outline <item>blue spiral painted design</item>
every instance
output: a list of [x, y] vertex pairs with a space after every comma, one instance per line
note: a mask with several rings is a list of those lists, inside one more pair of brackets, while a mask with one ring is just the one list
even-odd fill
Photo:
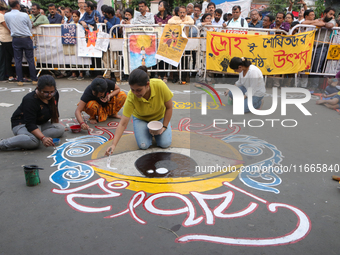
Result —
[[56, 151], [47, 158], [54, 158], [54, 163], [50, 166], [57, 166], [59, 170], [57, 170], [50, 175], [50, 181], [58, 186], [62, 189], [67, 189], [71, 183], [77, 183], [85, 181], [89, 179], [93, 176], [94, 172], [93, 168], [86, 164], [70, 160], [65, 156], [72, 157], [83, 157], [88, 155], [92, 153], [94, 149], [89, 143], [97, 143], [102, 144], [108, 141], [104, 136], [98, 136], [89, 135], [85, 136], [79, 137], [72, 139], [67, 139], [67, 142], [63, 143], [62, 145], [58, 146]]
[[[264, 191], [276, 193], [277, 194], [281, 192], [278, 189], [273, 187], [280, 185], [282, 181], [278, 174], [281, 174], [283, 172], [277, 167], [281, 166], [281, 162], [284, 156], [282, 154], [274, 145], [270, 144], [265, 141], [252, 136], [240, 135], [236, 135], [230, 136], [221, 139], [227, 143], [243, 143], [239, 146], [239, 150], [243, 155], [254, 156], [258, 156], [262, 154], [264, 149], [266, 148], [272, 151], [272, 156], [266, 159], [256, 163], [246, 166], [246, 171], [241, 171], [239, 175], [239, 179], [247, 186], [256, 189]], [[252, 171], [252, 169], [256, 169], [256, 168], [260, 171]], [[255, 180], [259, 178], [263, 179], [261, 181]], [[278, 171], [273, 171], [275, 166]], [[270, 171], [263, 171], [268, 170]]]

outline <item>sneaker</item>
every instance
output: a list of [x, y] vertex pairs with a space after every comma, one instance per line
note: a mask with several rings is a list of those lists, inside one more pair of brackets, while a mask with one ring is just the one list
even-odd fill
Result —
[[78, 76], [77, 80], [80, 81], [80, 80], [84, 80], [84, 77]]
[[69, 79], [67, 80], [77, 80], [77, 76], [71, 76], [67, 78]]

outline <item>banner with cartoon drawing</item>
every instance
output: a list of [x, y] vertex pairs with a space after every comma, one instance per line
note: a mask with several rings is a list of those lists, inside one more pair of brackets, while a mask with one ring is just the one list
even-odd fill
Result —
[[177, 67], [180, 61], [188, 41], [188, 39], [183, 37], [182, 34], [182, 27], [179, 25], [166, 25], [164, 28], [163, 33], [161, 37], [161, 42], [158, 49], [156, 56], [156, 58]]
[[95, 48], [97, 39], [97, 34], [100, 30], [101, 29], [96, 30], [90, 29], [84, 29], [83, 26], [77, 25], [77, 36], [78, 34], [77, 43], [78, 57], [90, 57], [101, 58], [102, 56], [102, 51]]
[[128, 74], [135, 69], [142, 65], [147, 67], [151, 67], [157, 64], [157, 61], [155, 57], [159, 42], [160, 37], [162, 32], [162, 27], [126, 27], [124, 33], [124, 47], [123, 51], [124, 67], [124, 73]]
[[213, 32], [207, 31], [206, 49], [207, 69], [222, 72], [234, 72], [229, 67], [230, 60], [234, 57], [246, 57], [256, 66], [261, 69], [263, 75], [288, 74], [310, 69], [315, 31], [312, 31], [290, 36], [280, 35], [264, 35], [234, 34]]

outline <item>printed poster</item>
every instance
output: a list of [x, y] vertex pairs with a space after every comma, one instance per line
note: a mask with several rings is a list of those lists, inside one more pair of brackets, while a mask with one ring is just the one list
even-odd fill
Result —
[[126, 38], [124, 42], [124, 48], [123, 52], [124, 62], [124, 73], [129, 74], [133, 70], [143, 65], [149, 68], [157, 64], [156, 53], [161, 35], [162, 31], [162, 27], [126, 27], [124, 33], [124, 38]]
[[156, 58], [177, 67], [179, 64], [184, 51], [188, 41], [188, 39], [183, 37], [182, 34], [182, 27], [179, 25], [166, 25], [164, 28], [161, 39], [161, 42], [158, 49], [156, 56]]
[[294, 73], [301, 71], [310, 69], [315, 31], [306, 32], [291, 36], [279, 35], [260, 35], [238, 34], [232, 34], [207, 31], [207, 37], [206, 48], [207, 69], [220, 72], [234, 72], [229, 67], [230, 60], [234, 57], [246, 57], [256, 66], [261, 69], [263, 75], [285, 74]]
[[98, 30], [94, 31], [91, 29], [84, 29], [83, 26], [79, 25], [77, 27], [78, 40], [77, 43], [78, 56], [81, 57], [90, 57], [101, 58], [102, 56], [102, 51], [95, 48], [96, 44]]
[[62, 23], [61, 28], [62, 44], [65, 45], [73, 45], [77, 43], [76, 37], [77, 35], [76, 30], [76, 24], [63, 24]]

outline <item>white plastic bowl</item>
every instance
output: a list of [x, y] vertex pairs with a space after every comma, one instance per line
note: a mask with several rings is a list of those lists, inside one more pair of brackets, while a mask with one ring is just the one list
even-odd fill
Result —
[[153, 135], [159, 135], [163, 126], [163, 123], [159, 121], [152, 121], [148, 123], [147, 126]]

